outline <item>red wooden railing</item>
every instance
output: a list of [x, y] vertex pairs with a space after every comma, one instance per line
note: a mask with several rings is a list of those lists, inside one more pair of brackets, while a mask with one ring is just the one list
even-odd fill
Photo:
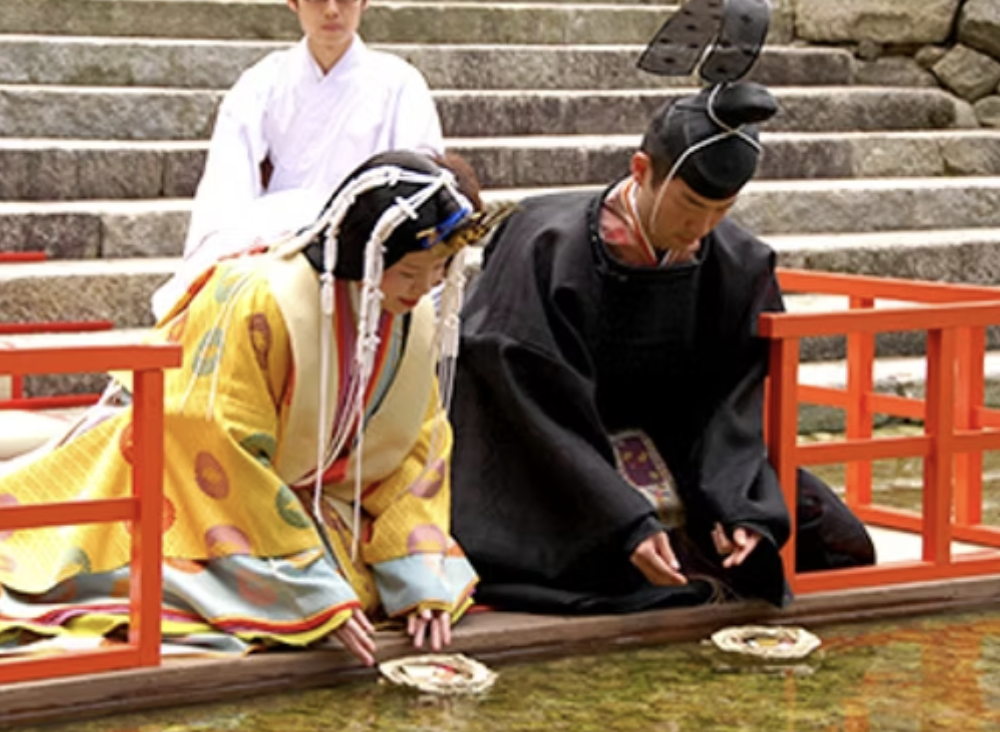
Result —
[[[766, 430], [769, 453], [791, 507], [795, 500], [795, 470], [802, 465], [846, 463], [846, 502], [866, 524], [917, 533], [923, 537], [920, 560], [882, 563], [877, 566], [806, 574], [795, 574], [795, 542], [787, 543], [782, 555], [792, 588], [797, 594], [1000, 573], [1000, 529], [982, 524], [982, 451], [1000, 449], [1000, 410], [984, 407], [985, 327], [1000, 323], [1000, 289], [780, 269], [779, 278], [783, 291], [847, 296], [851, 307], [848, 311], [814, 314], [768, 314], [761, 317], [760, 333], [771, 340]], [[921, 399], [875, 393], [873, 372], [876, 333], [897, 331], [927, 331], [926, 395]], [[917, 456], [924, 461], [922, 511], [914, 512], [878, 506], [872, 501], [872, 460]], [[798, 384], [800, 341], [806, 337], [846, 335], [848, 343], [846, 390]], [[798, 442], [798, 407], [803, 402], [842, 408], [846, 413], [846, 439], [832, 443], [803, 445]], [[873, 438], [873, 416], [878, 413], [924, 420], [924, 435], [910, 437]], [[951, 545], [954, 539], [984, 546], [984, 551], [953, 555]], [[903, 307], [873, 309], [878, 299], [906, 302]]]
[[132, 525], [129, 640], [127, 644], [40, 658], [20, 658], [0, 661], [0, 683], [31, 680], [109, 670], [158, 665], [160, 661], [162, 579], [163, 369], [180, 366], [182, 349], [176, 345], [91, 345], [91, 346], [22, 348], [0, 351], [0, 373], [18, 374], [123, 371], [133, 371], [133, 438], [132, 495], [126, 498], [51, 504], [35, 504], [0, 507], [0, 531], [102, 522], [129, 521]]

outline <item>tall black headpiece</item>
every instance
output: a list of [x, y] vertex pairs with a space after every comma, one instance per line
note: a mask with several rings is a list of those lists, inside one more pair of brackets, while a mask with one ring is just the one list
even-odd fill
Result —
[[746, 74], [757, 59], [765, 41], [770, 21], [771, 11], [769, 0], [688, 0], [657, 32], [637, 63], [638, 67], [653, 74], [668, 76], [690, 76], [700, 60], [699, 76], [711, 84], [737, 81]]
[[638, 61], [640, 68], [659, 75], [690, 75], [697, 64], [699, 76], [712, 85], [696, 95], [666, 104], [652, 116], [641, 146], [654, 160], [671, 166], [666, 178], [680, 177], [697, 193], [707, 198], [720, 200], [733, 197], [754, 174], [761, 149], [756, 125], [777, 113], [777, 102], [762, 85], [737, 81], [748, 72], [758, 57], [767, 33], [771, 9], [768, 0], [690, 0], [662, 26]]

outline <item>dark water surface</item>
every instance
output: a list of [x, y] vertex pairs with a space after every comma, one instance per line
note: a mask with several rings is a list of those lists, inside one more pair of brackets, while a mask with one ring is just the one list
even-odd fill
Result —
[[175, 709], [35, 729], [83, 732], [207, 732], [239, 730], [258, 732], [379, 732], [484, 731], [662, 732], [715, 730], [765, 732], [968, 731], [1000, 730], [1000, 608], [995, 611], [819, 629], [824, 645], [801, 665], [769, 668], [735, 662], [707, 643], [682, 644], [556, 660], [499, 666], [497, 684], [481, 697], [451, 698], [432, 697], [376, 681], [375, 677], [333, 688], [257, 698], [218, 705]]

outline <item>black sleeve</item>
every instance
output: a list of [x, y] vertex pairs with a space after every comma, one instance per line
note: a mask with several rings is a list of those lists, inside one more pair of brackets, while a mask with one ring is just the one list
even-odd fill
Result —
[[791, 532], [788, 511], [777, 476], [768, 460], [763, 435], [763, 389], [768, 363], [768, 342], [756, 335], [756, 322], [761, 312], [778, 312], [785, 309], [773, 275], [760, 287], [760, 294], [746, 318], [746, 356], [738, 361], [731, 386], [716, 407], [703, 434], [700, 462], [700, 487], [705, 499], [719, 521], [729, 528], [743, 526], [755, 530], [776, 547], [782, 547]]
[[[499, 503], [522, 502], [533, 510], [522, 514], [515, 506], [508, 507], [526, 533], [535, 536], [552, 531], [551, 540], [564, 544], [565, 553], [558, 563], [572, 564], [572, 560], [604, 544], [618, 546], [626, 558], [641, 540], [662, 528], [649, 502], [623, 480], [616, 468], [613, 454], [597, 412], [592, 383], [559, 359], [499, 336], [469, 346], [463, 353], [466, 374], [475, 373], [475, 381], [490, 388], [477, 390], [477, 414], [456, 414], [456, 476], [472, 468], [466, 461], [479, 458], [482, 472], [482, 489], [498, 494], [488, 499]], [[470, 455], [470, 449], [490, 442], [492, 455]], [[456, 392], [475, 387], [475, 383], [463, 379]], [[470, 427], [476, 437], [468, 440]]]

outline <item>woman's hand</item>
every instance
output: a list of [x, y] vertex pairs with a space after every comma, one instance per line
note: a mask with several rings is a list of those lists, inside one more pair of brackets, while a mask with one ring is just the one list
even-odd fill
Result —
[[415, 648], [422, 648], [425, 638], [429, 637], [431, 648], [435, 651], [439, 651], [443, 647], [449, 645], [451, 641], [451, 617], [449, 611], [424, 609], [410, 614], [407, 620], [407, 632], [413, 639]]
[[372, 666], [375, 662], [374, 654], [376, 649], [375, 641], [373, 637], [374, 628], [361, 609], [355, 609], [350, 618], [333, 632], [334, 635], [346, 649], [356, 656], [365, 666]]

